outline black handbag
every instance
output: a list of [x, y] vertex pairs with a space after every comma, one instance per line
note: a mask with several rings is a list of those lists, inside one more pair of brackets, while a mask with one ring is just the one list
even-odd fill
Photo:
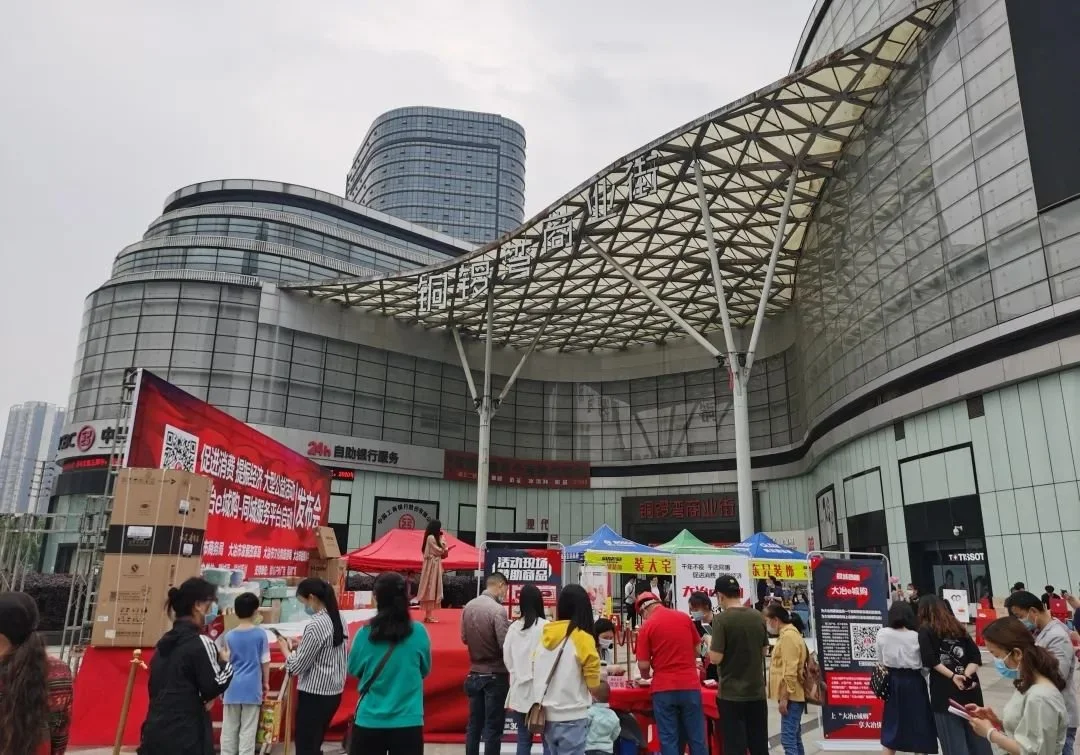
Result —
[[875, 666], [870, 678], [870, 687], [875, 696], [884, 701], [888, 700], [890, 693], [890, 672], [888, 668], [882, 665]]

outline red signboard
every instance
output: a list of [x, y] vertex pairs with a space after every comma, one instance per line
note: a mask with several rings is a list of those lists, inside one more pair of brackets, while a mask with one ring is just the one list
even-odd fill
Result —
[[[491, 457], [489, 480], [492, 484], [520, 487], [588, 489], [591, 485], [590, 465], [586, 462], [546, 460], [527, 460], [498, 457]], [[444, 480], [477, 480], [478, 456], [474, 453], [447, 450], [444, 457]]]
[[126, 463], [130, 467], [183, 469], [210, 477], [213, 481], [210, 510], [203, 550], [203, 565], [246, 569], [248, 578], [270, 576], [292, 576], [306, 573], [309, 551], [317, 548], [316, 528], [326, 523], [330, 494], [330, 472], [237, 419], [149, 373], [142, 370]]
[[99, 469], [104, 469], [108, 467], [109, 463], [109, 456], [94, 456], [66, 460], [60, 465], [63, 472], [79, 471]]
[[682, 520], [735, 521], [738, 517], [737, 499], [732, 495], [683, 494], [655, 497], [624, 497], [624, 517], [639, 522], [644, 522], [675, 519]]

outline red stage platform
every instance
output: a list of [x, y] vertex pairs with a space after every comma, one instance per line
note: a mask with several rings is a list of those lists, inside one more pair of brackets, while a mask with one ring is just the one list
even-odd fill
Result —
[[[469, 667], [468, 654], [461, 642], [459, 628], [461, 611], [448, 609], [437, 612], [440, 623], [425, 625], [432, 640], [432, 672], [424, 683], [425, 743], [463, 743], [468, 716], [468, 702], [462, 688]], [[113, 744], [133, 650], [125, 648], [88, 648], [75, 681], [74, 702], [70, 738], [71, 746], [109, 746]], [[138, 671], [123, 741], [125, 745], [137, 745], [147, 708], [147, 671]], [[647, 730], [651, 708], [648, 689], [629, 688], [612, 690], [612, 708], [633, 712]], [[357, 680], [349, 679], [338, 711], [333, 721], [333, 737], [340, 737], [351, 720], [357, 701]], [[707, 718], [713, 723], [718, 717], [714, 690], [702, 689]], [[711, 736], [713, 754], [718, 755], [718, 737]], [[271, 679], [275, 688], [281, 685], [280, 671]], [[281, 657], [272, 643], [273, 661], [280, 662]], [[361, 624], [350, 625], [350, 637], [354, 636]], [[149, 661], [153, 649], [143, 651], [143, 661]], [[216, 710], [214, 718], [220, 718], [220, 710]]]
[[[462, 688], [469, 664], [467, 651], [460, 641], [459, 625], [461, 611], [448, 609], [437, 612], [440, 623], [425, 625], [432, 639], [432, 671], [425, 683], [425, 740], [432, 743], [463, 742], [468, 715], [468, 704]], [[72, 746], [112, 746], [129, 672], [132, 650], [124, 648], [88, 648], [76, 679], [70, 741]], [[141, 726], [147, 711], [147, 671], [138, 671], [123, 741], [125, 745], [138, 745]], [[351, 678], [347, 683], [340, 708], [334, 719], [335, 730], [340, 735], [350, 720], [356, 704], [358, 682]], [[143, 651], [143, 661], [149, 661], [153, 649]], [[351, 637], [360, 625], [349, 626]], [[275, 686], [280, 684], [280, 677], [272, 679]], [[275, 649], [274, 660], [281, 661]]]

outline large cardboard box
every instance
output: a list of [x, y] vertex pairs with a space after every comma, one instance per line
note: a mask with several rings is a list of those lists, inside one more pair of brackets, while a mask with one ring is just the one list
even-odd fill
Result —
[[92, 646], [121, 647], [152, 647], [172, 625], [165, 606], [169, 588], [200, 574], [200, 558], [175, 555], [105, 555], [97, 605], [94, 612], [91, 642]]
[[115, 496], [110, 524], [114, 525], [127, 524], [137, 525], [166, 526], [204, 530], [207, 524], [211, 490], [211, 479], [185, 471], [135, 468], [125, 468], [119, 472], [114, 492]]
[[325, 559], [321, 558], [311, 558], [309, 564], [309, 576], [323, 579], [331, 585], [339, 599], [344, 591], [347, 569], [345, 560], [340, 558]]
[[319, 527], [317, 530], [318, 546], [318, 553], [319, 557], [324, 559], [333, 558], [339, 558], [341, 554], [335, 530], [331, 527]]

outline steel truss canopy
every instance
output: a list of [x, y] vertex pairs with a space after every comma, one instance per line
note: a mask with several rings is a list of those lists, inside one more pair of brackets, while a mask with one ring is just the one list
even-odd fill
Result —
[[[713, 226], [724, 293], [733, 326], [745, 326], [754, 320], [762, 291], [768, 289], [765, 317], [784, 311], [792, 303], [797, 266], [809, 222], [828, 179], [867, 114], [883, 94], [892, 75], [911, 64], [915, 49], [949, 10], [948, 0], [912, 4], [912, 11], [874, 33], [773, 84], [662, 137], [603, 170], [511, 234], [458, 259], [402, 274], [338, 279], [282, 287], [428, 328], [454, 327], [479, 339], [487, 334], [489, 305], [492, 342], [503, 347], [565, 351], [626, 348], [684, 337], [681, 328], [656, 302], [657, 298], [701, 334], [720, 329], [718, 300], [709, 258], [698, 176]], [[778, 226], [783, 232], [771, 287], [764, 285]], [[786, 225], [779, 221], [793, 172], [795, 181]]]

